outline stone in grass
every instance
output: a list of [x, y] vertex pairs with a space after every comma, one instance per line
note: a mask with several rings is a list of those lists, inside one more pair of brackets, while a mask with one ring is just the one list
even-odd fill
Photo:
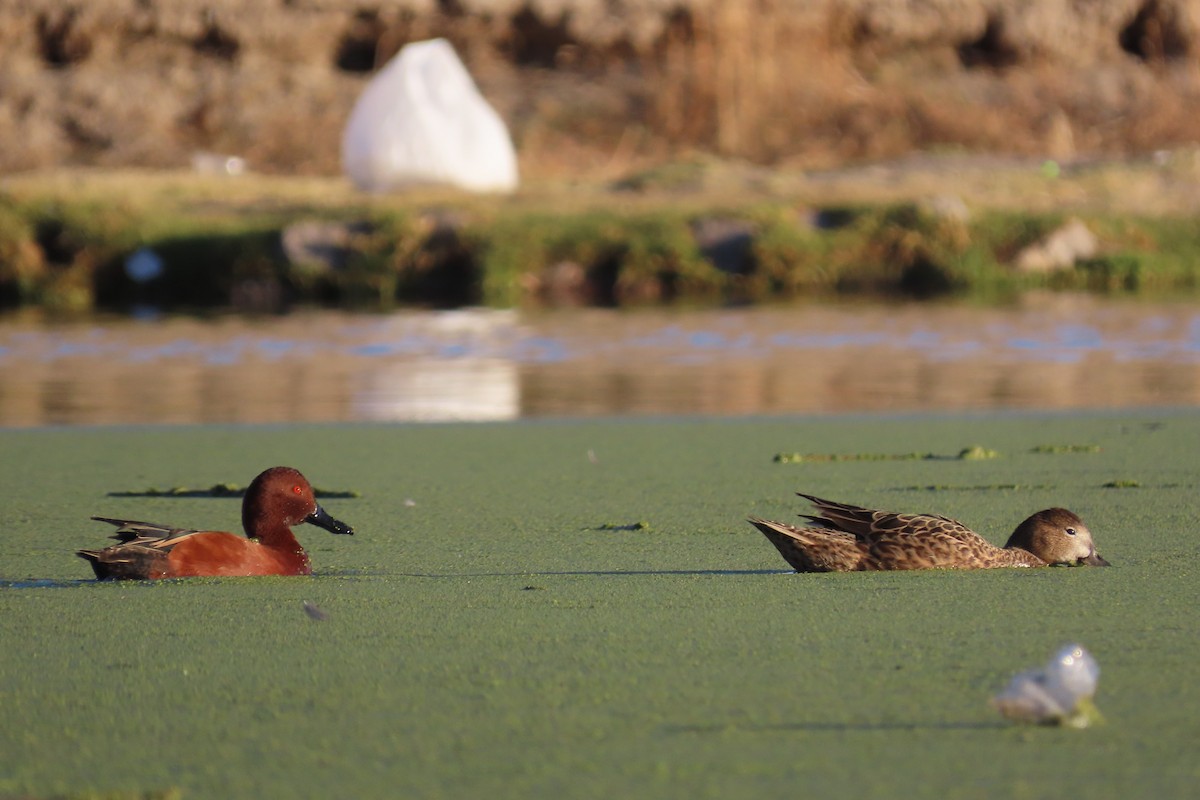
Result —
[[349, 222], [314, 220], [301, 220], [285, 226], [280, 235], [280, 247], [291, 269], [305, 275], [321, 275], [343, 269], [361, 248], [366, 237], [371, 233], [372, 227], [370, 223], [362, 221]]
[[1020, 251], [1012, 262], [1016, 271], [1024, 273], [1045, 273], [1069, 269], [1073, 267], [1080, 261], [1094, 256], [1099, 251], [1099, 243], [1097, 238], [1081, 220], [1074, 218], [1043, 238]]
[[757, 230], [754, 223], [734, 218], [720, 217], [704, 217], [691, 222], [691, 232], [702, 255], [720, 271], [729, 274], [742, 274], [747, 271]]

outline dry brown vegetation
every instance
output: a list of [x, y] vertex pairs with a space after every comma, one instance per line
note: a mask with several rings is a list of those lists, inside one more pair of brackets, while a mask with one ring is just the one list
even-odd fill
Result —
[[5, 74], [0, 77], [0, 171], [64, 164], [111, 166], [183, 166], [197, 150], [238, 154], [262, 171], [329, 175], [337, 171], [341, 127], [357, 94], [373, 71], [406, 42], [437, 36], [449, 38], [513, 129], [525, 175], [614, 175], [645, 163], [696, 151], [810, 168], [943, 147], [1053, 157], [1123, 155], [1200, 141], [1200, 118], [1193, 113], [1200, 88], [1196, 65], [1200, 4], [1194, 0], [1099, 0], [1083, 3], [1000, 0], [778, 0], [659, 2], [648, 0], [530, 0], [524, 3], [472, 0], [448, 2], [312, 0], [296, 3], [166, 0], [102, 0], [69, 6], [53, 0], [1, 0], [0, 48], [5, 54]]

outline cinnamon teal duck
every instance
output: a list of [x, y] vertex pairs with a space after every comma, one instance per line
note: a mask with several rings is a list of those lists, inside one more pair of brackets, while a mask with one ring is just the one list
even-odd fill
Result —
[[352, 528], [328, 515], [317, 503], [311, 485], [299, 471], [289, 467], [274, 467], [259, 474], [247, 489], [243, 502], [242, 517], [246, 538], [227, 532], [184, 529], [152, 523], [102, 517], [92, 518], [118, 526], [113, 537], [120, 543], [100, 550], [79, 550], [76, 554], [89, 562], [98, 579], [152, 579], [205, 576], [307, 575], [311, 573], [309, 558], [291, 531], [292, 526], [308, 522], [336, 534], [354, 534]]
[[750, 516], [749, 521], [773, 543], [787, 563], [799, 572], [936, 569], [981, 569], [1003, 567], [1037, 567], [1055, 564], [1106, 566], [1110, 565], [1097, 553], [1089, 529], [1075, 513], [1058, 507], [1037, 512], [1018, 525], [1003, 548], [993, 545], [961, 523], [944, 516], [928, 514], [898, 514], [829, 501], [814, 496], [797, 493], [812, 502], [819, 514], [804, 517], [814, 523], [803, 528]]

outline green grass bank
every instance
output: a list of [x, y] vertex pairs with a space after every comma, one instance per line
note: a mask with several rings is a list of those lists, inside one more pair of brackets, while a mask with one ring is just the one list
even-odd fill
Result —
[[[513, 198], [472, 198], [432, 191], [368, 198], [333, 179], [238, 178], [136, 173], [25, 176], [0, 186], [0, 309], [30, 307], [62, 312], [121, 311], [148, 306], [183, 312], [226, 309], [273, 312], [304, 304], [380, 311], [398, 306], [707, 304], [840, 296], [968, 297], [994, 301], [1028, 289], [1086, 290], [1118, 294], [1192, 294], [1200, 284], [1200, 230], [1185, 198], [1169, 208], [1137, 200], [1168, 179], [1153, 171], [1047, 172], [996, 168], [993, 182], [944, 170], [907, 183], [863, 174], [822, 182], [795, 176], [728, 175], [713, 165], [685, 163], [591, 187], [534, 187]], [[1061, 269], [1030, 271], [1017, 268], [1022, 251], [1075, 218], [1095, 236], [1095, 249]], [[127, 267], [131, 255], [144, 249], [156, 254], [162, 269], [140, 273]]]
[[[1194, 666], [1200, 654], [1195, 625], [1196, 413], [1146, 413], [991, 417], [559, 422], [492, 425], [211, 427], [0, 431], [0, 484], [8, 487], [0, 572], [0, 796], [137, 797], [153, 792], [185, 797], [797, 797], [1187, 797], [1200, 777], [1192, 746], [1200, 734]], [[953, 515], [999, 542], [1028, 512], [1064, 504], [1086, 519], [1112, 568], [827, 575], [791, 575], [768, 542], [743, 520], [748, 513], [786, 520], [805, 510], [795, 489], [853, 503]], [[307, 578], [96, 584], [74, 549], [99, 545], [109, 530], [87, 519], [93, 513], [218, 528], [237, 526], [236, 498], [108, 496], [152, 488], [241, 483], [276, 462], [294, 464], [322, 488], [360, 492], [324, 505], [358, 530], [353, 539], [300, 528], [318, 574]], [[1102, 666], [1097, 703], [1108, 724], [1083, 731], [1010, 725], [986, 704], [1015, 671], [1038, 665], [1069, 640], [1087, 645]], [[948, 455], [900, 462], [878, 458], [777, 462], [776, 453]], [[953, 458], [975, 444], [997, 451], [995, 459]], [[305, 614], [305, 601], [322, 609], [325, 620]]]

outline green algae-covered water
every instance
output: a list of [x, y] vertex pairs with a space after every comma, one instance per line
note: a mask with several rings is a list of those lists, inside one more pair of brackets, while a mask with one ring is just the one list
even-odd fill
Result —
[[[1194, 750], [1200, 739], [1196, 578], [1200, 414], [1155, 412], [1108, 415], [722, 421], [551, 422], [467, 425], [41, 430], [0, 432], [5, 513], [0, 560], [0, 796], [169, 793], [186, 797], [1062, 797], [1190, 796], [1200, 775]], [[796, 576], [744, 518], [748, 513], [786, 520], [806, 510], [795, 489], [865, 505], [956, 516], [999, 543], [1032, 510], [1063, 504], [1084, 516], [1111, 568]], [[92, 513], [236, 530], [240, 502], [228, 498], [110, 497], [107, 493], [247, 481], [277, 462], [297, 466], [320, 488], [359, 491], [360, 498], [324, 500], [327, 511], [358, 528], [352, 539], [303, 526], [316, 577], [97, 584], [74, 549], [99, 546], [112, 529], [87, 519]], [[1102, 667], [1097, 704], [1108, 723], [1084, 731], [1011, 725], [987, 706], [1013, 673], [1042, 663], [1071, 640], [1088, 647]], [[776, 453], [857, 456], [932, 452], [945, 458], [776, 463]], [[998, 459], [962, 460], [953, 456], [975, 443], [999, 452]]]

